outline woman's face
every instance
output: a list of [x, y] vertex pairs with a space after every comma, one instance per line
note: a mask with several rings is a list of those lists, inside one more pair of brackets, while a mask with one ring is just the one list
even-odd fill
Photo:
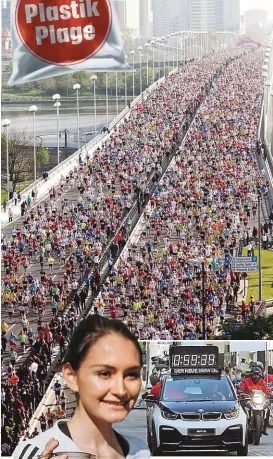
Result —
[[133, 408], [141, 387], [141, 369], [139, 353], [134, 344], [129, 340], [117, 333], [113, 333], [99, 339], [89, 350], [79, 369], [67, 378], [66, 375], [70, 372], [66, 365], [64, 368], [64, 376], [70, 388], [79, 393], [79, 409], [83, 408], [86, 412], [94, 421], [105, 422], [110, 424], [122, 421]]

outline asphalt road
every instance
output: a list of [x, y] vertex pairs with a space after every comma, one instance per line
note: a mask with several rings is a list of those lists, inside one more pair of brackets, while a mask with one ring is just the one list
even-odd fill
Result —
[[[9, 327], [7, 335], [8, 337], [11, 332], [17, 335], [21, 329], [21, 319], [20, 312], [18, 311], [14, 313], [10, 321], [6, 311], [2, 306], [2, 320], [4, 320], [8, 323]], [[35, 257], [34, 257], [26, 272], [32, 274], [34, 278], [40, 279], [40, 271], [39, 254]], [[65, 271], [64, 265], [60, 265], [55, 256], [55, 261], [51, 275], [55, 282], [62, 279]], [[79, 194], [77, 184], [71, 189], [65, 186], [64, 190], [69, 202], [77, 202]], [[24, 218], [20, 218], [2, 228], [2, 234], [10, 239], [11, 239], [11, 231], [14, 226], [21, 226]], [[38, 314], [30, 308], [27, 315], [32, 331], [36, 332], [37, 330]], [[26, 352], [24, 355], [19, 345], [17, 350], [18, 354], [18, 358], [16, 362], [15, 368], [17, 368], [24, 362], [25, 358], [29, 355], [30, 347], [26, 347]], [[45, 314], [43, 317], [43, 322], [48, 323], [52, 317], [52, 313], [50, 303], [50, 299], [49, 297], [45, 309]], [[2, 376], [6, 376], [6, 367], [9, 361], [8, 351], [10, 346], [7, 346], [7, 351], [4, 355]], [[21, 279], [25, 273], [21, 266], [20, 268], [18, 277]], [[44, 267], [47, 273], [49, 272], [47, 262], [45, 261]], [[1, 263], [1, 273], [4, 274], [3, 263]], [[75, 271], [78, 279], [80, 275], [78, 270]], [[70, 254], [68, 250], [66, 252], [66, 258], [68, 258]], [[104, 313], [109, 314], [109, 310], [106, 309]], [[57, 200], [59, 207], [61, 201]], [[43, 200], [45, 201], [50, 198], [47, 197]], [[27, 247], [24, 252], [28, 253]], [[106, 188], [102, 188], [106, 193]], [[90, 289], [89, 291], [89, 297], [90, 295]]]
[[[7, 312], [2, 307], [2, 320], [4, 319], [9, 325], [8, 334], [12, 332], [17, 336], [21, 328], [20, 313], [16, 312], [13, 316], [11, 321], [9, 320]], [[38, 256], [33, 258], [31, 263], [27, 269], [27, 273], [31, 273], [34, 278], [40, 279], [40, 272], [39, 253]], [[20, 226], [25, 218], [20, 218], [14, 222], [2, 228], [2, 233], [9, 238], [11, 238], [11, 231], [14, 226]], [[54, 263], [52, 276], [55, 281], [62, 279], [65, 268], [59, 265], [57, 261]], [[38, 314], [30, 309], [27, 315], [32, 331], [36, 332], [37, 330]], [[18, 358], [15, 367], [17, 367], [22, 364], [29, 352], [31, 347], [26, 347], [26, 352], [24, 355], [18, 345]], [[52, 316], [51, 308], [48, 302], [45, 308], [45, 314], [43, 318], [44, 322], [47, 323], [51, 320]], [[71, 202], [77, 200], [78, 196], [78, 190], [75, 188], [66, 193], [66, 195]], [[8, 356], [8, 352], [4, 353], [3, 369], [5, 369], [9, 360]], [[24, 272], [22, 267], [20, 267], [19, 278], [23, 278]], [[45, 261], [45, 269], [48, 273], [48, 267]], [[3, 265], [2, 263], [1, 270], [3, 276]], [[5, 376], [5, 370], [4, 370], [1, 376]], [[67, 251], [67, 258], [69, 254]]]

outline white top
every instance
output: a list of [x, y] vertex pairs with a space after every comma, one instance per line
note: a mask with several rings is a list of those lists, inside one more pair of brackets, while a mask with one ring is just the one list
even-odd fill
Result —
[[[59, 441], [59, 446], [54, 451], [54, 453], [63, 452], [80, 452], [80, 450], [70, 437], [64, 434], [58, 426], [58, 424], [69, 420], [60, 420], [55, 423], [53, 427], [40, 434], [32, 439], [20, 442], [13, 454], [13, 459], [37, 459], [37, 456], [41, 455], [45, 448], [46, 444], [51, 437]], [[122, 435], [127, 442], [129, 447], [129, 453], [126, 457], [126, 459], [150, 459], [150, 452], [145, 442], [133, 436]]]

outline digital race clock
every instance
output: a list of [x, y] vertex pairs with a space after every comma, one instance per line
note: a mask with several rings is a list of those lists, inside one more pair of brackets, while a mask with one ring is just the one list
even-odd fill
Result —
[[170, 366], [172, 375], [219, 375], [219, 351], [217, 346], [171, 346], [170, 349]]

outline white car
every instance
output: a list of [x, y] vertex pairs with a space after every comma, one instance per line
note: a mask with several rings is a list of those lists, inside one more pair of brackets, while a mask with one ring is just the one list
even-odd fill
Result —
[[149, 395], [145, 401], [149, 401], [147, 411], [147, 438], [149, 446], [153, 455], [157, 456], [163, 453], [186, 452], [232, 452], [236, 451], [239, 456], [248, 456], [247, 416], [238, 401], [237, 395], [229, 378], [224, 375], [218, 378], [208, 377], [177, 377], [165, 376], [162, 381], [159, 398], [155, 399], [154, 395]]

